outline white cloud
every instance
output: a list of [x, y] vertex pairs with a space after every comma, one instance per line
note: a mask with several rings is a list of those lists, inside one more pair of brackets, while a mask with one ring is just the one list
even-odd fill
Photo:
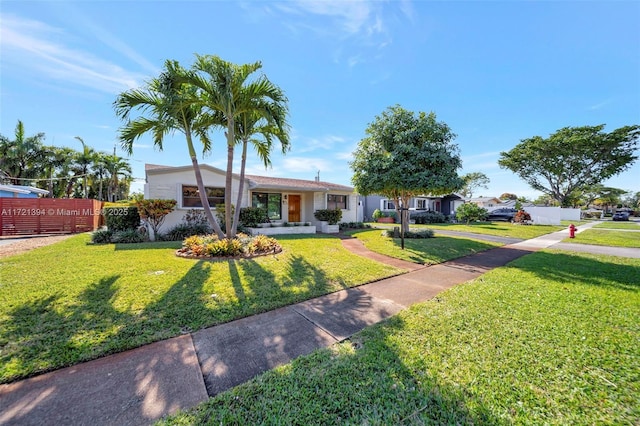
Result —
[[39, 79], [49, 79], [66, 82], [71, 85], [88, 87], [101, 92], [116, 93], [138, 86], [145, 77], [141, 74], [130, 72], [113, 63], [98, 57], [89, 52], [73, 48], [52, 40], [64, 39], [65, 33], [59, 29], [38, 21], [24, 19], [11, 15], [1, 15], [0, 20], [0, 42], [3, 54], [3, 64], [4, 72], [10, 67], [20, 68], [22, 74], [32, 74]]
[[347, 139], [343, 137], [334, 135], [327, 135], [316, 138], [300, 138], [296, 143], [295, 152], [301, 153], [310, 152], [318, 150], [333, 150], [336, 145], [342, 145], [346, 143]]

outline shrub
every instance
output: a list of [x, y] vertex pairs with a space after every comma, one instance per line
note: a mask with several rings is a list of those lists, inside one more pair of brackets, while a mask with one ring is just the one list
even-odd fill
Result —
[[266, 210], [262, 208], [256, 207], [246, 207], [240, 209], [240, 221], [244, 226], [249, 227], [255, 227], [261, 223], [268, 223], [269, 221]]
[[415, 221], [416, 224], [444, 223], [445, 223], [446, 219], [445, 215], [439, 212], [431, 211], [425, 211], [416, 213], [410, 217]]
[[380, 209], [375, 209], [372, 215], [372, 217], [375, 221], [376, 220], [380, 218], [385, 216], [384, 215]]
[[103, 230], [98, 230], [93, 232], [91, 236], [91, 241], [96, 244], [103, 244], [110, 243], [113, 235], [113, 231], [106, 229], [101, 229]]
[[112, 234], [111, 241], [113, 243], [138, 243], [146, 241], [146, 237], [136, 230], [131, 229], [129, 230], [118, 231]]
[[200, 225], [204, 224], [208, 224], [208, 220], [204, 211], [202, 210], [191, 209], [187, 211], [183, 217], [183, 220], [187, 225], [192, 226]]
[[145, 200], [142, 200], [135, 202], [141, 218], [147, 222], [151, 227], [155, 236], [158, 236], [158, 231], [167, 215], [175, 208], [176, 200], [166, 199], [149, 199]]
[[238, 257], [244, 255], [249, 255], [273, 253], [280, 252], [282, 249], [278, 242], [273, 238], [262, 235], [252, 236], [242, 233], [238, 233], [235, 239], [219, 239], [216, 235], [196, 236], [192, 236], [185, 239], [179, 252], [183, 254], [195, 256], [222, 257]]
[[[226, 227], [226, 221], [225, 216], [226, 212], [225, 205], [223, 204], [218, 204], [215, 208], [215, 216], [223, 232], [227, 232]], [[235, 207], [236, 206], [232, 205], [231, 212], [232, 218], [235, 211]]]
[[480, 221], [485, 219], [488, 214], [487, 210], [473, 203], [465, 203], [457, 208], [456, 213], [456, 217], [459, 221], [463, 221], [467, 223], [467, 224], [472, 221]]
[[[409, 231], [404, 233], [404, 238], [409, 239], [425, 239], [434, 237], [434, 231], [430, 229], [424, 229], [417, 231]], [[382, 235], [389, 238], [394, 238], [394, 230], [382, 230]]]
[[340, 230], [349, 229], [362, 229], [371, 228], [371, 225], [361, 222], [343, 222], [339, 224], [339, 225]]
[[167, 241], [180, 241], [194, 235], [205, 235], [211, 233], [211, 227], [206, 223], [200, 223], [192, 224], [182, 223], [177, 225], [161, 236], [161, 239]]
[[517, 223], [524, 223], [530, 221], [531, 221], [531, 217], [529, 213], [523, 210], [519, 210], [515, 215], [514, 218], [514, 222]]
[[334, 225], [338, 223], [342, 217], [342, 209], [321, 209], [314, 211], [314, 217], [320, 221], [326, 221], [330, 225]]
[[133, 206], [123, 207], [108, 207], [103, 209], [103, 213], [105, 218], [105, 222], [108, 229], [113, 232], [128, 230], [136, 230], [140, 225], [140, 216], [137, 207]]

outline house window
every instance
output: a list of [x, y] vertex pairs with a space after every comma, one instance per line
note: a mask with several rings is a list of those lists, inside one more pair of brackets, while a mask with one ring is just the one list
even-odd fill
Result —
[[282, 217], [282, 194], [278, 193], [267, 193], [253, 192], [252, 195], [252, 206], [265, 209], [270, 220], [280, 220]]
[[[199, 208], [203, 207], [202, 204], [197, 186], [182, 185], [182, 202], [181, 207], [188, 208]], [[224, 204], [225, 188], [205, 187], [210, 207], [215, 208], [219, 204]]]
[[382, 210], [395, 210], [395, 205], [393, 201], [389, 200], [383, 200], [383, 206]]
[[346, 210], [347, 208], [347, 197], [346, 195], [342, 195], [328, 194], [327, 197], [327, 209], [341, 209]]
[[419, 210], [426, 210], [427, 208], [427, 200], [425, 199], [417, 199], [416, 202], [416, 208]]

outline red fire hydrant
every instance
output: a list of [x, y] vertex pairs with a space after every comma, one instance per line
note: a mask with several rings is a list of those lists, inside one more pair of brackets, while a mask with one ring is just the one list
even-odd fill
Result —
[[571, 238], [575, 238], [575, 232], [577, 228], [576, 228], [574, 224], [570, 224], [569, 229], [569, 237]]

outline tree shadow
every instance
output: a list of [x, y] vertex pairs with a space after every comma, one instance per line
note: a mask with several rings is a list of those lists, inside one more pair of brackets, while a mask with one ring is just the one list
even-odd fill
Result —
[[[275, 369], [267, 354], [261, 360], [241, 359], [242, 365], [258, 363], [267, 372], [247, 382], [229, 383], [226, 389], [208, 388], [213, 396], [200, 410], [190, 413], [193, 422], [205, 424], [224, 423], [232, 418], [234, 423], [259, 423], [273, 421], [284, 424], [483, 424], [501, 425], [507, 423], [496, 418], [479, 398], [466, 389], [452, 386], [432, 374], [428, 365], [408, 365], [396, 345], [392, 343], [402, 331], [405, 322], [396, 316], [382, 324], [371, 327], [341, 343], [331, 347], [325, 342], [318, 350], [296, 357], [287, 368]], [[287, 354], [287, 348], [269, 346], [273, 341], [282, 345], [293, 338], [284, 330], [261, 348], [267, 353], [280, 352]], [[365, 303], [366, 295], [354, 291], [349, 296], [359, 300], [351, 302], [356, 306]], [[370, 324], [366, 321], [353, 321], [352, 326], [362, 329]], [[221, 392], [235, 386], [231, 392]]]
[[[112, 275], [101, 279], [87, 287], [72, 304], [63, 305], [59, 294], [29, 302], [15, 308], [7, 314], [8, 319], [2, 323], [3, 332], [2, 336], [4, 349], [2, 357], [3, 363], [21, 364], [19, 379], [53, 369], [91, 359], [113, 350], [104, 334], [128, 323], [131, 319], [130, 315], [114, 309], [111, 302], [117, 289], [115, 284], [120, 275]], [[14, 380], [17, 376], [2, 377], [2, 381]]]
[[582, 256], [559, 251], [541, 251], [532, 256], [527, 256], [523, 258], [515, 265], [508, 266], [532, 273], [543, 279], [554, 280], [569, 284], [579, 281], [590, 285], [610, 287], [636, 292], [640, 290], [640, 267], [598, 260], [591, 257]]

